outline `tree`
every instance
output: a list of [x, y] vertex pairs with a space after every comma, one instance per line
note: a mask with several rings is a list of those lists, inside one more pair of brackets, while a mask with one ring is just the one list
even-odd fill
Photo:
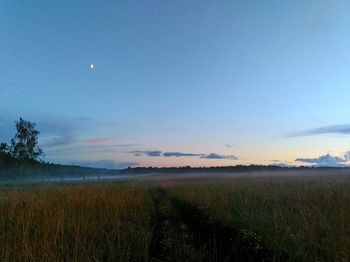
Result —
[[36, 124], [34, 122], [30, 122], [20, 118], [16, 123], [17, 132], [14, 138], [11, 140], [10, 151], [13, 156], [21, 160], [29, 159], [32, 160], [37, 160], [39, 156], [43, 154], [42, 149], [37, 146], [38, 142], [38, 136], [40, 132], [34, 128], [36, 128]]
[[0, 143], [0, 153], [8, 153], [8, 145], [5, 143]]
[[10, 154], [9, 151], [8, 145], [5, 143], [0, 143], [0, 168], [3, 167], [5, 167], [9, 165], [12, 159]]

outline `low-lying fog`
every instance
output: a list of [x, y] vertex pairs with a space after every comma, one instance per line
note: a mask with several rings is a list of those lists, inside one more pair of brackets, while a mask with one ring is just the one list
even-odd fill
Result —
[[78, 175], [48, 176], [35, 176], [23, 178], [9, 178], [0, 180], [0, 185], [13, 184], [17, 184], [62, 183], [96, 182], [105, 181], [139, 180], [155, 180], [178, 179], [221, 179], [268, 178], [280, 178], [315, 179], [324, 177], [345, 178], [350, 178], [350, 169], [340, 169], [335, 168], [331, 169], [288, 170], [270, 171], [237, 172], [200, 172], [202, 171], [194, 172], [185, 172], [171, 173], [161, 172], [142, 174], [139, 173], [135, 174], [130, 173], [126, 174], [110, 175]]

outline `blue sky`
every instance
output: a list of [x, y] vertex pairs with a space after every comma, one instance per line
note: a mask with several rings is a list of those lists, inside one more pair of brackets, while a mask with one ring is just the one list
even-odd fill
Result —
[[60, 163], [77, 163], [115, 167], [130, 165], [153, 166], [172, 166], [185, 165], [202, 166], [258, 163], [319, 164], [324, 159], [342, 165], [347, 163], [347, 153], [350, 149], [350, 117], [349, 113], [350, 81], [350, 2], [343, 0], [247, 1], [180, 1], [64, 1], [27, 1], [1, 0], [0, 6], [0, 141], [8, 141], [14, 133], [14, 121], [21, 116], [37, 123], [41, 133], [40, 142], [45, 152], [45, 160]]

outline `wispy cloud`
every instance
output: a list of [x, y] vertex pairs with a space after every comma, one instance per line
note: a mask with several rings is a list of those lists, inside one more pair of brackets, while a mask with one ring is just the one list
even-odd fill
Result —
[[202, 154], [187, 153], [177, 152], [164, 152], [163, 155], [165, 157], [186, 157], [201, 156]]
[[42, 146], [46, 148], [49, 148], [58, 146], [67, 145], [73, 143], [75, 140], [74, 136], [72, 134], [68, 133], [64, 133], [60, 134], [56, 137], [50, 138], [43, 141], [45, 142], [40, 143], [40, 146]]
[[85, 120], [77, 119], [55, 118], [42, 118], [37, 121], [38, 127], [40, 131], [42, 136], [41, 145], [43, 147], [50, 148], [58, 146], [63, 146], [72, 144], [77, 141], [79, 133], [87, 128], [90, 124]]
[[137, 150], [129, 152], [135, 155], [133, 156], [138, 156], [145, 155], [151, 157], [157, 157], [161, 156], [162, 152], [163, 151], [153, 150], [149, 151], [147, 150], [143, 151], [145, 150]]
[[151, 157], [159, 157], [161, 156], [169, 158], [172, 157], [196, 157], [204, 159], [221, 159], [234, 160], [239, 159], [235, 156], [231, 155], [223, 155], [215, 153], [204, 154], [202, 153], [197, 153], [177, 152], [164, 152], [157, 150], [150, 151], [146, 150], [147, 151], [141, 150], [137, 150], [129, 152], [135, 155], [133, 156], [138, 156], [145, 155]]
[[350, 125], [348, 124], [344, 124], [346, 125], [334, 125], [322, 127], [300, 131], [295, 132], [287, 134], [287, 137], [295, 137], [306, 136], [324, 134], [337, 134], [350, 135]]
[[200, 153], [202, 154], [195, 153], [191, 153], [173, 152], [166, 152], [162, 155], [165, 157], [198, 157], [204, 159], [225, 159], [234, 160], [238, 159], [238, 158], [232, 155], [223, 155], [215, 153], [206, 154]]
[[215, 153], [212, 153], [208, 154], [204, 154], [200, 156], [200, 158], [211, 159], [223, 159], [234, 160], [239, 159], [235, 156], [231, 155], [222, 155]]
[[346, 163], [349, 160], [347, 156], [345, 155], [344, 157], [334, 156], [333, 156], [329, 154], [325, 154], [327, 155], [322, 155], [316, 158], [298, 158], [294, 160], [297, 162], [301, 162], [315, 165], [316, 166], [346, 166], [345, 162]]

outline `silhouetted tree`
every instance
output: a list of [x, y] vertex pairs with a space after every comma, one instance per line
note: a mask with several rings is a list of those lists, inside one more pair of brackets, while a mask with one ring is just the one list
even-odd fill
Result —
[[0, 143], [0, 153], [8, 153], [8, 145], [5, 143]]
[[14, 137], [11, 141], [10, 150], [11, 155], [21, 160], [27, 160], [25, 159], [33, 160], [37, 160], [39, 156], [43, 154], [42, 149], [37, 146], [38, 142], [38, 136], [40, 132], [34, 128], [36, 128], [36, 124], [34, 122], [30, 122], [20, 118], [16, 123], [16, 128], [17, 132]]
[[9, 165], [11, 161], [11, 157], [8, 149], [9, 149], [7, 144], [5, 143], [0, 143], [0, 168], [5, 167]]

